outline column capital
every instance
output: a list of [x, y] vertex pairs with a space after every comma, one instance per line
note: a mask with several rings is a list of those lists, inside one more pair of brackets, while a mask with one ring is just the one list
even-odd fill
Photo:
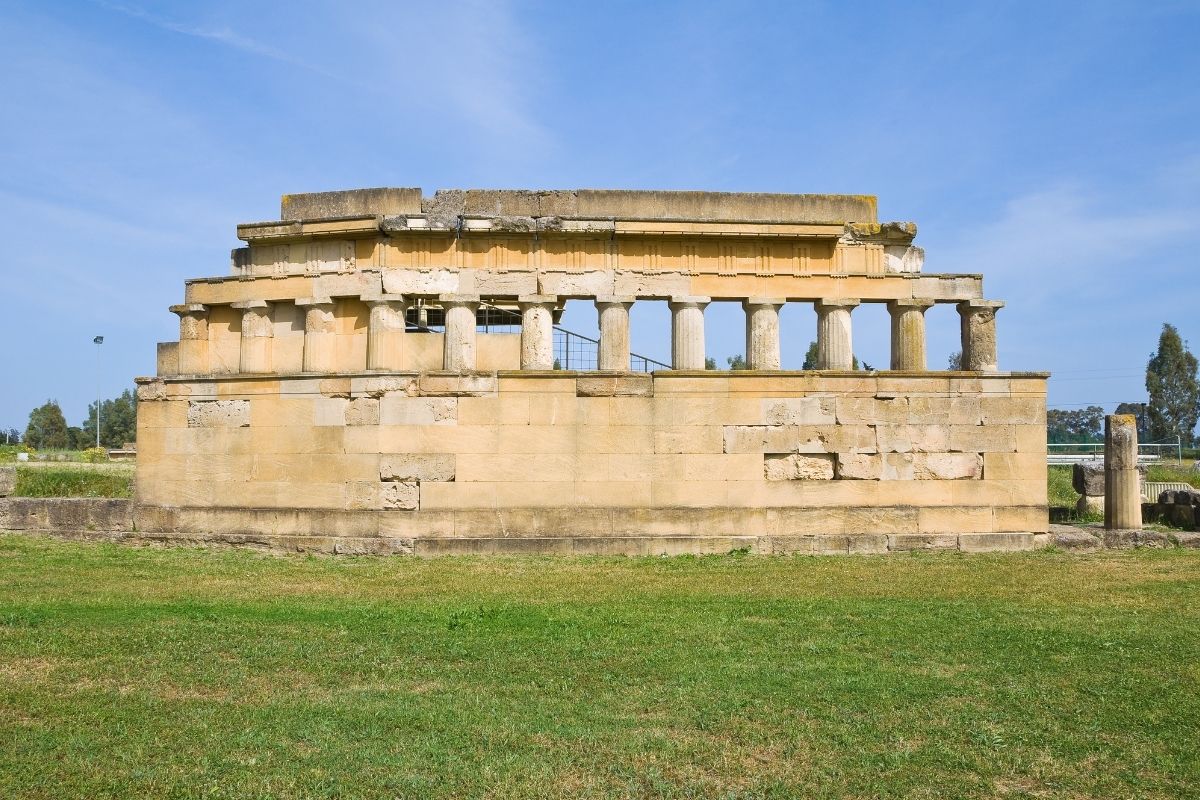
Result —
[[786, 298], [751, 297], [743, 299], [742, 304], [744, 309], [767, 306], [779, 308], [786, 304]]
[[552, 304], [557, 305], [559, 299], [557, 295], [541, 294], [533, 294], [529, 295], [518, 295], [517, 298], [518, 305], [523, 308], [527, 306], [546, 305]]
[[976, 299], [958, 301], [957, 306], [960, 313], [969, 313], [970, 311], [988, 309], [995, 311], [1006, 306], [1004, 301]]
[[394, 306], [406, 306], [409, 302], [404, 294], [381, 293], [368, 294], [360, 295], [360, 300], [371, 307], [383, 305]]
[[270, 307], [270, 302], [263, 300], [247, 300], [230, 303], [230, 307], [241, 310], [264, 310]]
[[930, 299], [904, 298], [887, 301], [887, 307], [889, 311], [902, 310], [919, 310], [923, 312], [934, 305], [937, 301]]
[[836, 309], [840, 308], [853, 309], [861, 304], [861, 300], [857, 298], [822, 298], [815, 301], [815, 305], [818, 310], [823, 309]]
[[597, 305], [621, 305], [630, 306], [638, 299], [634, 296], [626, 295], [599, 295], [594, 298]]
[[447, 293], [437, 295], [437, 302], [443, 306], [456, 305], [460, 306], [477, 305], [482, 301], [480, 295]]
[[169, 306], [169, 312], [182, 316], [207, 313], [210, 307], [204, 304], [192, 303]]
[[703, 308], [707, 306], [711, 301], [711, 297], [707, 296], [672, 296], [669, 301], [669, 307], [674, 308], [696, 307]]
[[334, 302], [332, 298], [328, 297], [321, 297], [317, 297], [297, 298], [294, 302], [295, 305], [301, 307], [310, 307], [333, 306]]

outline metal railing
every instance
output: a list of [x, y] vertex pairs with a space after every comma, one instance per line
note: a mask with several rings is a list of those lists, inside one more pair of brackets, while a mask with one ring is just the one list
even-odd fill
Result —
[[[564, 370], [595, 371], [598, 367], [598, 340], [553, 324], [553, 333], [555, 368]], [[516, 312], [483, 302], [480, 307], [488, 311], [480, 328], [484, 333], [519, 333], [521, 328], [521, 316]], [[670, 365], [643, 355], [630, 353], [630, 371], [647, 372], [672, 369]]]
[[[1103, 460], [1105, 444], [1101, 443], [1051, 443], [1047, 445], [1047, 463], [1052, 464], [1071, 464]], [[1179, 443], [1164, 444], [1149, 443], [1138, 445], [1138, 463], [1158, 463], [1164, 460], [1164, 450], [1177, 461], [1182, 460], [1182, 449]]]

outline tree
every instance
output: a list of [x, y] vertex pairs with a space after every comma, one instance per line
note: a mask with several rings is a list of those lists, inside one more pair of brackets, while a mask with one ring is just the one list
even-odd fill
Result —
[[[101, 405], [101, 446], [109, 448], [117, 448], [128, 442], [136, 441], [136, 400], [132, 391], [126, 389], [121, 395], [111, 400], [104, 401]], [[96, 403], [90, 403], [88, 417], [82, 425], [82, 430], [88, 435], [90, 443], [84, 447], [94, 447], [96, 440]]]
[[745, 370], [749, 369], [749, 365], [743, 355], [739, 354], [725, 358], [730, 370]]
[[1143, 402], [1123, 402], [1118, 405], [1113, 413], [1118, 414], [1129, 414], [1135, 416], [1139, 440], [1149, 440], [1149, 432], [1148, 405]]
[[48, 400], [45, 404], [31, 412], [28, 424], [23, 438], [26, 444], [35, 449], [67, 449], [70, 444], [67, 424], [60, 407], [56, 400]]
[[1052, 409], [1047, 410], [1047, 437], [1051, 444], [1095, 442], [1103, 440], [1103, 431], [1104, 409], [1099, 406], [1088, 406], [1087, 408], [1074, 410]]
[[1200, 383], [1197, 379], [1198, 361], [1182, 340], [1176, 328], [1169, 324], [1164, 324], [1156, 353], [1152, 354], [1147, 366], [1146, 385], [1149, 394], [1148, 413], [1150, 438], [1157, 441], [1172, 440], [1178, 436], [1185, 444], [1194, 441], [1194, 432], [1200, 413]]
[[963, 357], [961, 351], [956, 351], [949, 356], [948, 361], [948, 369], [952, 371], [961, 371], [964, 369], [963, 364]]
[[[818, 347], [817, 343], [814, 339], [810, 344], [806, 352], [804, 362], [802, 366], [802, 370], [813, 370], [817, 369]], [[860, 370], [860, 364], [857, 356], [852, 356], [852, 370]]]
[[705, 370], [717, 370], [717, 365], [715, 357], [705, 357]]

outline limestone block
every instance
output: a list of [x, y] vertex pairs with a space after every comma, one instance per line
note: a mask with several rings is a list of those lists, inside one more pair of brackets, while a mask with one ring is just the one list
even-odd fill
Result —
[[1041, 425], [1046, 424], [1046, 412], [1044, 399], [1039, 397], [1003, 396], [996, 397], [984, 396], [980, 400], [983, 425], [1006, 424]]
[[314, 426], [344, 426], [346, 422], [347, 412], [350, 402], [349, 398], [339, 397], [329, 397], [321, 396], [313, 399]]
[[835, 410], [836, 402], [834, 397], [815, 396], [798, 398], [768, 398], [761, 401], [763, 421], [769, 425], [832, 425], [836, 422]]
[[1040, 534], [1049, 530], [1048, 515], [1045, 506], [998, 506], [993, 509], [993, 532], [1018, 532]]
[[914, 478], [918, 480], [953, 480], [980, 479], [983, 475], [983, 456], [976, 453], [941, 453], [914, 453], [913, 470]]
[[417, 426], [436, 425], [445, 426], [457, 424], [458, 399], [451, 397], [422, 397], [392, 396], [388, 395], [379, 400], [379, 425], [410, 425]]
[[602, 397], [617, 396], [652, 397], [654, 393], [654, 380], [652, 375], [644, 374], [620, 375], [588, 377], [578, 377], [576, 391], [577, 397]]
[[485, 296], [519, 296], [532, 295], [536, 293], [538, 282], [536, 273], [532, 271], [521, 271], [499, 272], [479, 270], [475, 274], [475, 292]]
[[1076, 503], [1076, 511], [1083, 514], [1103, 514], [1105, 510], [1105, 496], [1102, 494], [1098, 496], [1086, 495], [1081, 495]]
[[250, 402], [246, 400], [212, 400], [210, 401], [189, 401], [187, 416], [188, 427], [250, 427]]
[[350, 425], [378, 425], [380, 420], [379, 407], [380, 402], [377, 398], [362, 397], [350, 400], [345, 413], [345, 424]]
[[888, 425], [882, 424], [876, 426], [877, 448], [879, 453], [905, 453], [913, 451], [909, 425]]
[[[837, 425], [818, 433], [818, 437], [822, 440], [826, 452], [847, 453], [878, 453], [877, 433], [874, 427], [867, 425]], [[801, 429], [801, 436], [805, 435], [807, 429]]]
[[650, 298], [661, 299], [691, 294], [691, 282], [689, 276], [677, 273], [651, 274], [621, 270], [614, 274], [614, 289], [610, 294], [631, 296], [639, 298]]
[[355, 397], [365, 396], [378, 398], [390, 393], [399, 393], [413, 395], [418, 393], [418, 386], [417, 377], [412, 375], [388, 375], [380, 376], [351, 377], [350, 381], [351, 395]]
[[1072, 470], [1072, 485], [1075, 491], [1082, 495], [1103, 497], [1105, 493], [1105, 468], [1102, 459], [1090, 462], [1074, 464]]
[[904, 397], [889, 399], [879, 399], [872, 397], [841, 397], [836, 398], [836, 416], [838, 424], [902, 424], [908, 421], [908, 399]]
[[15, 486], [16, 474], [15, 467], [9, 466], [0, 466], [0, 497], [6, 497], [11, 495]]
[[916, 453], [943, 453], [949, 450], [949, 427], [945, 425], [921, 425], [919, 426], [908, 426], [908, 435], [912, 451]]
[[414, 481], [389, 481], [381, 484], [382, 488], [382, 504], [384, 509], [417, 510], [420, 506], [420, 488], [418, 483]]
[[[849, 534], [873, 534], [914, 533], [918, 531], [917, 509], [912, 507], [866, 507], [846, 508], [845, 513], [845, 532]], [[883, 546], [886, 551], [886, 536]]]
[[423, 454], [399, 453], [382, 455], [380, 459], [379, 476], [381, 481], [455, 481], [455, 456], [451, 454]]
[[769, 481], [786, 480], [832, 480], [834, 476], [834, 467], [836, 456], [831, 454], [813, 455], [768, 453], [764, 455], [764, 477]]
[[844, 480], [880, 480], [883, 475], [883, 455], [874, 454], [840, 453], [837, 458], [836, 470], [837, 478]]
[[956, 549], [958, 545], [958, 536], [954, 534], [910, 534], [893, 534], [889, 536], [889, 550], [894, 551], [928, 550], [945, 549]]
[[947, 397], [925, 396], [913, 396], [909, 397], [907, 422], [916, 425], [938, 425], [949, 423], [951, 398]]
[[426, 373], [418, 378], [418, 390], [421, 396], [441, 397], [479, 396], [495, 394], [497, 390], [497, 379], [495, 374], [448, 374]]
[[914, 455], [907, 453], [881, 453], [882, 463], [882, 472], [881, 479], [887, 481], [910, 481], [915, 479]]
[[334, 274], [326, 274], [317, 278], [313, 290], [313, 295], [326, 298], [347, 297], [359, 297], [365, 295], [377, 295], [381, 293], [381, 277], [379, 273], [374, 271], [352, 271]]
[[926, 506], [918, 509], [919, 528], [922, 533], [975, 533], [990, 532], [992, 528], [992, 511], [991, 507]]
[[136, 396], [139, 401], [155, 401], [166, 400], [168, 395], [165, 383], [161, 380], [149, 379], [139, 379], [136, 390]]
[[[457, 271], [441, 269], [422, 270], [410, 269], [384, 269], [382, 275], [383, 293], [407, 295], [431, 295], [469, 293], [474, 291], [473, 286], [466, 286], [460, 276], [464, 274], [473, 276], [473, 272], [461, 273]], [[472, 276], [466, 283], [474, 283]]]
[[894, 274], [906, 274], [921, 273], [924, 260], [924, 251], [921, 247], [909, 245], [887, 245], [883, 247], [884, 259], [884, 265], [886, 272]]
[[[537, 293], [567, 297], [591, 298], [616, 294], [614, 272], [606, 270], [591, 270], [589, 271], [539, 271], [538, 277]], [[690, 292], [684, 291], [676, 294], [685, 294]]]
[[[1017, 450], [1013, 427], [1005, 425], [990, 426], [978, 425], [951, 425], [950, 430], [950, 450], [957, 452], [1013, 452]], [[1041, 436], [1044, 442], [1044, 428]]]

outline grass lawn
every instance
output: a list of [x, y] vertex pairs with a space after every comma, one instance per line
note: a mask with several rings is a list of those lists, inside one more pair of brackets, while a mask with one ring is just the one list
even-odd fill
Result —
[[21, 465], [16, 468], [16, 482], [14, 495], [28, 497], [83, 497], [132, 498], [135, 469], [133, 464], [122, 463], [112, 464], [79, 464], [49, 463]]
[[410, 797], [414, 798], [673, 797], [1144, 797], [1200, 797], [1200, 552], [1178, 550], [1105, 553], [772, 558], [735, 556], [659, 559], [446, 558], [442, 559], [272, 557], [246, 552], [72, 544], [10, 534], [0, 537], [0, 797]]

